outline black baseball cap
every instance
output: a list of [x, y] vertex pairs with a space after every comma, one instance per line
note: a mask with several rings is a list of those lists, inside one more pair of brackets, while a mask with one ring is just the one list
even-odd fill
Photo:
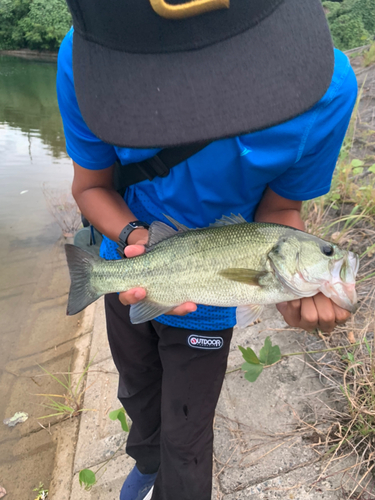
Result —
[[229, 0], [144, 0], [67, 0], [73, 19], [73, 67], [76, 95], [83, 118], [94, 134], [104, 141], [118, 146], [137, 148], [166, 147], [235, 136], [264, 129], [286, 121], [308, 110], [324, 95], [330, 84], [334, 66], [334, 56], [331, 38], [320, 0]]

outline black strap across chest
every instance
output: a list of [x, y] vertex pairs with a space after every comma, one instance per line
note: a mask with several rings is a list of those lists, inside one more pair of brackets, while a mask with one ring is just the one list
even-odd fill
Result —
[[119, 161], [115, 163], [114, 176], [114, 188], [123, 196], [127, 187], [145, 180], [152, 180], [156, 177], [166, 177], [169, 173], [171, 168], [179, 164], [183, 161], [194, 155], [206, 147], [211, 142], [201, 142], [182, 146], [168, 148], [161, 150], [158, 154], [153, 157], [138, 163], [134, 163], [126, 165], [122, 165]]

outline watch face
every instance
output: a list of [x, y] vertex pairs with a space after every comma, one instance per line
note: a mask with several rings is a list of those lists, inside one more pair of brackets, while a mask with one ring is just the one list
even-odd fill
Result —
[[132, 231], [139, 228], [143, 228], [148, 229], [149, 225], [148, 224], [141, 221], [134, 221], [129, 223], [128, 223], [121, 232], [119, 236], [119, 240], [118, 243], [119, 247], [123, 250], [128, 245], [127, 240]]

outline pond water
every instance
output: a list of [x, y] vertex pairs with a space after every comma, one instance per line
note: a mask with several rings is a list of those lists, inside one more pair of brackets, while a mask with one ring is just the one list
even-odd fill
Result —
[[[50, 362], [50, 370], [57, 370], [56, 362], [43, 352], [56, 351], [59, 342], [67, 342], [74, 334], [74, 324], [65, 319], [65, 309], [68, 280], [62, 245], [62, 231], [47, 208], [44, 191], [65, 194], [69, 193], [73, 173], [70, 159], [66, 155], [62, 123], [60, 118], [55, 91], [56, 63], [38, 62], [0, 55], [0, 343], [0, 445], [2, 452], [0, 459], [0, 480], [12, 498], [36, 498], [31, 489], [41, 480], [48, 484], [53, 468], [55, 444], [51, 441], [38, 451], [39, 436], [34, 447], [29, 441], [39, 426], [34, 418], [46, 412], [38, 403], [35, 393], [40, 391], [41, 383], [33, 384], [31, 375], [41, 371], [37, 364]], [[11, 430], [2, 423], [3, 419], [11, 417], [16, 410], [29, 412], [29, 420]], [[63, 370], [68, 366], [69, 360], [64, 358]], [[12, 466], [12, 476], [7, 472]]]
[[[44, 63], [0, 55], [0, 251], [0, 290], [1, 338], [7, 347], [6, 337], [11, 331], [12, 345], [16, 347], [17, 319], [25, 313], [24, 309], [27, 305], [20, 301], [11, 300], [14, 295], [14, 290], [31, 282], [31, 277], [37, 266], [40, 250], [53, 246], [62, 234], [47, 207], [43, 189], [68, 192], [72, 177], [71, 162], [66, 153], [62, 124], [58, 108], [55, 87], [56, 72], [57, 68], [56, 63]], [[11, 354], [8, 348], [0, 349], [0, 368], [5, 365]]]
[[[0, 55], [0, 217], [1, 233], [0, 244], [2, 249], [0, 263], [0, 276], [2, 266], [6, 265], [6, 256], [3, 252], [5, 247], [15, 240], [36, 240], [42, 232], [44, 240], [47, 226], [53, 221], [47, 209], [43, 193], [43, 184], [52, 189], [56, 188], [68, 190], [72, 175], [71, 163], [66, 154], [62, 123], [59, 113], [55, 90], [56, 64], [31, 61]], [[49, 238], [53, 241], [55, 234]]]

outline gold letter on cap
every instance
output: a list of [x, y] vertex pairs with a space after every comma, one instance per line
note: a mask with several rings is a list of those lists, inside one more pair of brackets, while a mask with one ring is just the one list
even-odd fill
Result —
[[172, 5], [163, 0], [150, 0], [151, 6], [156, 13], [162, 17], [169, 19], [182, 19], [198, 15], [215, 10], [226, 8], [229, 8], [230, 4], [230, 0], [192, 0], [184, 4]]

